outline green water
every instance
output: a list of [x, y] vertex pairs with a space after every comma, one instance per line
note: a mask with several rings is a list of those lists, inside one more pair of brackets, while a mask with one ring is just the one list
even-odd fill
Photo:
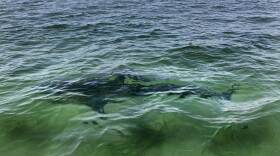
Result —
[[[251, 156], [278, 156], [280, 152], [280, 83], [279, 79], [280, 55], [280, 2], [276, 0], [258, 1], [194, 1], [172, 0], [114, 1], [90, 1], [84, 0], [77, 2], [72, 0], [62, 1], [23, 0], [13, 1], [0, 1], [0, 147], [0, 156], [88, 156], [133, 155], [153, 156], [157, 155], [170, 156]], [[204, 99], [197, 96], [189, 96], [185, 98], [158, 93], [147, 96], [118, 97], [119, 103], [108, 103], [104, 108], [107, 114], [99, 114], [80, 102], [80, 99], [70, 94], [55, 95], [51, 93], [43, 93], [39, 86], [61, 81], [108, 75], [125, 69], [130, 69], [150, 79], [155, 83], [194, 84], [219, 92], [227, 91], [236, 81], [241, 86], [230, 101], [215, 99]]]

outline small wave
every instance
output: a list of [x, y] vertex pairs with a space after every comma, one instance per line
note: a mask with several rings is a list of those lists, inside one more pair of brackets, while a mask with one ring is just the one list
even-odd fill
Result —
[[277, 19], [272, 17], [258, 16], [253, 16], [255, 17], [250, 17], [246, 19], [253, 22], [262, 23], [270, 23], [276, 21]]
[[200, 50], [201, 51], [205, 50], [206, 52], [207, 48], [213, 48], [210, 46], [202, 46], [190, 44], [188, 45], [176, 48], [169, 49], [168, 51], [172, 52], [181, 51], [196, 50]]
[[69, 25], [67, 24], [51, 24], [53, 25], [44, 26], [45, 29], [65, 29], [69, 27]]

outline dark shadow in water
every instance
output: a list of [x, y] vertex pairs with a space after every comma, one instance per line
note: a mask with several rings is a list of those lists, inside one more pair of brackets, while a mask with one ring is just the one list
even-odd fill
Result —
[[[116, 123], [117, 127], [124, 127], [120, 129], [112, 127], [106, 134], [103, 134], [103, 139], [99, 140], [101, 145], [98, 150], [97, 155], [101, 155], [102, 151], [106, 151], [110, 153], [109, 155], [164, 155], [164, 151], [160, 150], [170, 146], [170, 150], [174, 150], [174, 155], [181, 154], [185, 152], [192, 153], [198, 152], [201, 148], [200, 144], [202, 144], [204, 139], [205, 139], [205, 135], [209, 135], [213, 133], [213, 129], [209, 129], [205, 130], [204, 125], [206, 122], [194, 119], [188, 117], [186, 118], [182, 116], [178, 113], [170, 114], [162, 114], [163, 116], [159, 117], [159, 112], [148, 112], [149, 119], [147, 120], [147, 116], [135, 119], [131, 119], [126, 121], [122, 124], [120, 122]], [[185, 143], [190, 141], [190, 140], [195, 142], [198, 144], [193, 144]], [[112, 135], [109, 138], [108, 135]]]
[[20, 141], [18, 142], [25, 141], [32, 142], [35, 144], [41, 144], [45, 141], [49, 139], [49, 138], [55, 131], [41, 126], [45, 126], [38, 120], [30, 117], [26, 118], [19, 115], [20, 116], [13, 116], [9, 118], [3, 119], [2, 118], [0, 129], [2, 134], [4, 134], [6, 138], [7, 137], [12, 141]]
[[122, 97], [145, 96], [160, 92], [167, 93], [167, 95], [177, 95], [181, 98], [192, 95], [196, 95], [202, 98], [213, 98], [225, 100], [230, 100], [233, 93], [239, 88], [239, 84], [233, 84], [231, 88], [224, 92], [216, 92], [209, 89], [205, 87], [205, 88], [194, 85], [181, 85], [169, 83], [164, 83], [150, 80], [146, 78], [142, 75], [138, 73], [134, 72], [130, 70], [123, 70], [123, 71], [114, 73], [104, 77], [105, 78], [82, 78], [66, 81], [56, 82], [49, 85], [48, 87], [52, 89], [54, 95], [63, 95], [67, 94], [67, 98], [73, 98], [77, 100], [77, 103], [81, 103], [91, 107], [92, 110], [101, 113], [105, 114], [104, 106], [108, 103], [117, 103], [121, 101], [115, 101], [114, 98]]
[[267, 139], [271, 139], [271, 136], [269, 128], [267, 128], [267, 125], [263, 125], [263, 127], [259, 121], [252, 121], [248, 123], [234, 123], [227, 125], [224, 126], [218, 129], [217, 130], [212, 137], [209, 143], [204, 147], [203, 154], [207, 155], [211, 153], [215, 155], [235, 155], [237, 151], [239, 153], [245, 152], [247, 156], [250, 152], [253, 156], [257, 146]]
[[137, 127], [127, 129], [130, 131], [132, 137], [131, 138], [131, 142], [135, 143], [137, 146], [141, 146], [143, 150], [144, 149], [145, 149], [158, 146], [165, 142], [166, 140], [166, 136], [162, 130], [160, 129], [156, 130], [156, 129], [144, 124], [138, 124]]
[[159, 129], [155, 127], [143, 122], [135, 121], [135, 123], [131, 125], [124, 130], [123, 131], [115, 129], [112, 129], [111, 133], [115, 133], [116, 135], [121, 136], [119, 140], [112, 141], [108, 141], [111, 143], [105, 143], [103, 149], [108, 150], [110, 151], [112, 155], [121, 155], [125, 154], [130, 155], [145, 155], [145, 153], [154, 148], [158, 148], [169, 140], [170, 140], [170, 137], [167, 132], [166, 125], [160, 125]]

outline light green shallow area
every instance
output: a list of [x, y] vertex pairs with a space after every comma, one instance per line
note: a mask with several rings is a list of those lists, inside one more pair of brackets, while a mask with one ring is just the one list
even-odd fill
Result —
[[[57, 1], [21, 0], [16, 2], [12, 1], [0, 1], [0, 151], [0, 156], [117, 156], [121, 155], [144, 156], [266, 156], [278, 156], [280, 152], [280, 83], [279, 79], [280, 57], [280, 26], [279, 11], [280, 3], [276, 1], [199, 1], [168, 0], [164, 1], [89, 1], [83, 0], [78, 2], [70, 0], [63, 2]], [[40, 86], [47, 86], [53, 82], [60, 82], [82, 78], [101, 78], [128, 69], [148, 79], [152, 85], [160, 83], [195, 85], [219, 92], [227, 91], [235, 83], [240, 84], [240, 88], [232, 95], [231, 101], [212, 98], [205, 99], [195, 95], [180, 98], [176, 95], [170, 95], [160, 92], [145, 96], [114, 97], [117, 102], [109, 102], [104, 107], [106, 114], [101, 114], [84, 105], [78, 97], [71, 94], [53, 94], [50, 86], [45, 93]]]

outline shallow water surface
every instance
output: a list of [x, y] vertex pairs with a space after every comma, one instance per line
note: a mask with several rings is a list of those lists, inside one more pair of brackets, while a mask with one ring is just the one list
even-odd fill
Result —
[[[69, 0], [65, 1], [21, 0], [17, 1], [3, 0], [0, 4], [0, 146], [0, 155], [11, 156], [29, 155], [34, 156], [69, 156], [92, 155], [96, 156], [123, 155], [149, 155], [184, 156], [219, 155], [246, 156], [251, 155], [262, 156], [267, 155], [276, 156], [280, 154], [279, 146], [280, 142], [280, 84], [279, 80], [280, 54], [280, 2], [276, 0], [244, 1], [237, 0], [221, 1], [146, 0], [136, 1], [121, 0], [95, 1], [82, 0], [78, 1]], [[97, 96], [84, 95], [85, 92], [72, 92], [68, 90], [62, 93], [52, 85], [87, 79], [100, 79], [114, 77], [114, 73], [127, 70], [134, 72], [143, 78], [148, 85], [161, 84], [194, 85], [217, 92], [225, 92], [235, 83], [240, 84], [240, 88], [232, 95], [231, 100], [212, 98], [203, 98], [197, 95], [182, 97], [164, 92], [153, 92], [143, 96], [113, 94], [103, 107], [106, 114], [91, 110], [89, 99], [105, 99], [109, 92], [101, 92]], [[129, 86], [138, 82], [126, 82]]]

